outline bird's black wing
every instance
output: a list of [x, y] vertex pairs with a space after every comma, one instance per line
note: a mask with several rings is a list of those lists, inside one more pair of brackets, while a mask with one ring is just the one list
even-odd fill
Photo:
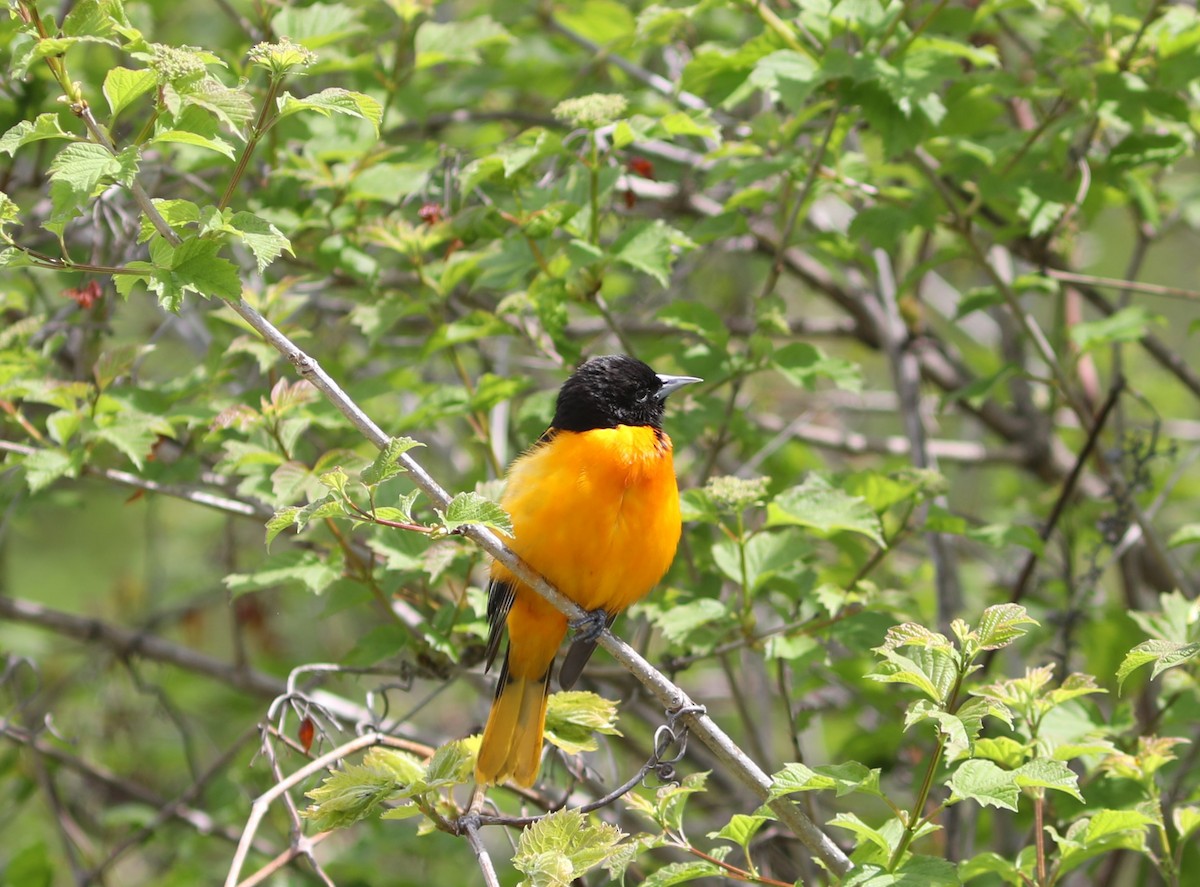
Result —
[[490, 669], [496, 657], [503, 636], [507, 617], [515, 599], [516, 585], [508, 581], [492, 579], [489, 584], [487, 612], [489, 631], [485, 654], [485, 672]]

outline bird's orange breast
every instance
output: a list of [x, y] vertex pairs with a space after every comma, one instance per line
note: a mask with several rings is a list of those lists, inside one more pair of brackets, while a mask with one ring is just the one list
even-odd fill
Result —
[[[551, 581], [562, 593], [586, 609], [617, 613], [647, 594], [670, 567], [681, 533], [679, 500], [670, 439], [664, 432], [648, 427], [620, 426], [579, 432], [557, 432], [550, 441], [529, 451], [512, 465], [502, 503], [513, 519], [512, 549]], [[506, 569], [496, 563], [492, 574], [501, 579], [513, 579]]]

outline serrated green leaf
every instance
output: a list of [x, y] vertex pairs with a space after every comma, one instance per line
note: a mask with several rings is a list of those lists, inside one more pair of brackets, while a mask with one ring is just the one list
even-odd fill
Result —
[[778, 50], [757, 60], [748, 81], [759, 88], [776, 92], [784, 106], [796, 112], [802, 108], [813, 90], [822, 82], [824, 76], [817, 62], [808, 56], [791, 50]]
[[119, 66], [110, 68], [104, 79], [103, 90], [113, 118], [138, 98], [154, 88], [158, 80], [156, 73], [149, 68], [133, 70]]
[[444, 525], [447, 531], [453, 531], [468, 525], [479, 525], [506, 533], [512, 533], [512, 520], [500, 505], [475, 492], [466, 492], [456, 495], [446, 508], [444, 514], [439, 511]]
[[1015, 772], [1001, 770], [993, 761], [976, 759], [963, 762], [955, 771], [946, 784], [952, 790], [954, 798], [974, 800], [982, 806], [993, 806], [1016, 812], [1020, 791], [1015, 779]]
[[52, 184], [52, 197], [56, 218], [68, 218], [82, 202], [91, 197], [100, 188], [116, 182], [130, 182], [137, 169], [138, 157], [136, 148], [127, 149], [118, 155], [114, 155], [101, 145], [89, 142], [77, 142], [64, 147], [50, 163], [49, 171]]
[[398, 788], [397, 776], [386, 766], [364, 764], [345, 764], [342, 770], [332, 772], [319, 787], [306, 792], [306, 796], [314, 802], [302, 811], [302, 816], [313, 823], [313, 827], [322, 831], [347, 827], [367, 817], [374, 815]]
[[748, 815], [739, 813], [734, 815], [719, 831], [707, 834], [710, 839], [726, 839], [746, 850], [754, 836], [766, 822], [771, 821], [772, 817], [760, 815]]
[[948, 696], [958, 674], [959, 665], [953, 651], [940, 648], [913, 648], [907, 656], [892, 650], [883, 648], [876, 651], [886, 660], [878, 666], [876, 671], [865, 676], [869, 679], [884, 683], [905, 683], [916, 687], [938, 705], [947, 704]]
[[1027, 632], [1022, 626], [1038, 624], [1020, 604], [1007, 603], [988, 607], [981, 617], [977, 631], [979, 649], [986, 650], [1002, 649]]
[[289, 506], [276, 511], [266, 525], [266, 545], [269, 551], [271, 542], [284, 530], [296, 525], [296, 519], [301, 509], [297, 506]]
[[278, 120], [303, 111], [314, 111], [327, 117], [333, 114], [339, 114], [369, 121], [377, 131], [382, 118], [383, 109], [378, 101], [362, 93], [332, 87], [302, 98], [297, 97], [285, 92], [278, 100], [279, 104]]
[[835, 487], [826, 479], [817, 475], [810, 475], [803, 483], [778, 495], [768, 506], [768, 526], [798, 525], [829, 533], [845, 531], [864, 535], [881, 547], [886, 547], [879, 518], [862, 498], [850, 496]]
[[1135, 670], [1148, 663], [1154, 663], [1151, 679], [1155, 678], [1165, 670], [1188, 661], [1197, 656], [1200, 651], [1200, 643], [1184, 643], [1153, 639], [1135, 646], [1125, 657], [1117, 671], [1119, 687], [1123, 687], [1125, 679]]
[[611, 246], [611, 254], [617, 262], [652, 276], [663, 287], [667, 287], [670, 271], [676, 258], [676, 249], [690, 249], [695, 245], [680, 232], [660, 221], [642, 221], [628, 226]]
[[880, 769], [870, 769], [858, 762], [851, 761], [835, 765], [823, 765], [812, 769], [801, 763], [790, 763], [771, 776], [772, 782], [768, 796], [768, 801], [799, 791], [834, 790], [838, 797], [853, 793], [862, 793], [875, 796], [881, 796], [879, 788]]
[[469, 781], [475, 759], [475, 755], [464, 740], [456, 740], [438, 747], [424, 770], [422, 778], [422, 790], [428, 790], [459, 785]]
[[563, 691], [549, 695], [545, 725], [545, 738], [568, 754], [578, 754], [585, 751], [594, 751], [599, 747], [595, 734], [622, 735], [616, 727], [617, 715], [617, 704], [589, 691]]
[[527, 877], [531, 887], [568, 887], [575, 880], [604, 861], [625, 836], [614, 826], [590, 819], [576, 810], [564, 809], [542, 817], [522, 832], [512, 864]]
[[833, 382], [838, 389], [857, 392], [862, 389], [862, 373], [859, 365], [844, 359], [828, 357], [822, 350], [808, 343], [792, 342], [772, 352], [771, 362], [791, 384], [813, 391], [818, 379], [824, 378]]
[[0, 151], [12, 156], [19, 147], [33, 142], [50, 139], [65, 139], [76, 140], [77, 137], [62, 130], [57, 113], [44, 113], [39, 115], [32, 121], [21, 121], [4, 133], [0, 140]]
[[1034, 759], [1012, 772], [1015, 783], [1020, 787], [1047, 788], [1067, 793], [1081, 802], [1085, 801], [1077, 788], [1078, 776], [1062, 762], [1048, 759]]
[[36, 493], [60, 478], [67, 477], [73, 478], [78, 477], [82, 466], [83, 451], [69, 451], [45, 448], [26, 456], [22, 462], [27, 484], [31, 493]]
[[369, 487], [376, 486], [391, 478], [408, 470], [399, 463], [400, 456], [412, 448], [425, 446], [424, 444], [409, 437], [390, 438], [386, 447], [382, 449], [370, 466], [362, 470], [360, 477], [363, 484]]
[[229, 300], [238, 300], [242, 293], [242, 284], [237, 267], [230, 261], [219, 256], [221, 244], [214, 240], [195, 238], [185, 241], [171, 251], [167, 267], [159, 268], [155, 276], [163, 281], [166, 292], [177, 293], [180, 299], [185, 292], [194, 292], [207, 298], [214, 296]]

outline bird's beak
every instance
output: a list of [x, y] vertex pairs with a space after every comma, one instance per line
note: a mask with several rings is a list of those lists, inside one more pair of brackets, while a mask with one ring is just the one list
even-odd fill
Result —
[[658, 378], [661, 382], [662, 386], [659, 391], [655, 394], [655, 398], [660, 401], [665, 400], [667, 396], [686, 385], [703, 381], [701, 378], [688, 376], [677, 376], [662, 374], [657, 374]]

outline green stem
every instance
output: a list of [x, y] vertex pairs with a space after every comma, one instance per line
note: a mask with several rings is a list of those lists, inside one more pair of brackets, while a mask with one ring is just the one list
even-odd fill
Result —
[[1047, 883], [1046, 852], [1045, 847], [1044, 796], [1040, 794], [1034, 798], [1036, 861], [1037, 881], [1038, 887], [1046, 887]]
[[594, 131], [591, 135], [591, 154], [589, 174], [589, 197], [591, 209], [590, 232], [590, 241], [592, 245], [599, 246], [599, 151], [597, 138]]
[[946, 737], [943, 733], [939, 737], [936, 749], [930, 761], [913, 807], [909, 814], [903, 833], [889, 862], [888, 869], [893, 872], [900, 862], [911, 843], [921, 819], [921, 814], [927, 802], [932, 788], [933, 780], [945, 748]]
[[258, 117], [239, 158], [233, 174], [218, 204], [218, 209], [224, 210], [230, 202], [235, 191], [244, 175], [251, 157], [263, 135], [267, 132], [276, 111], [275, 103], [282, 80], [272, 77]]

